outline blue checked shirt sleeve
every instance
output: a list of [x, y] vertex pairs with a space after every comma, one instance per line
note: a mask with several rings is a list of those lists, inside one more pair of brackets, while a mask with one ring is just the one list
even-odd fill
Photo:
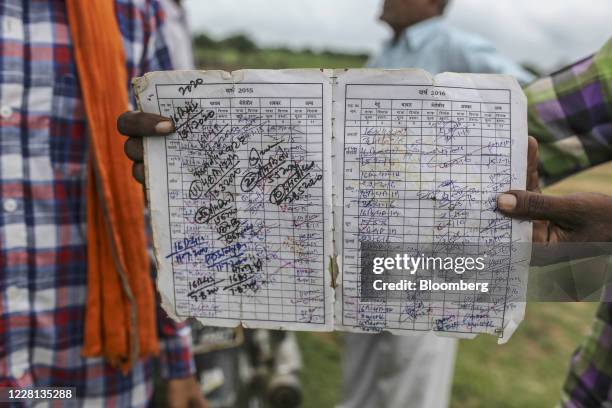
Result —
[[192, 355], [191, 332], [189, 325], [186, 323], [178, 323], [170, 319], [160, 307], [158, 313], [158, 322], [160, 345], [160, 349], [159, 364], [161, 377], [165, 379], [184, 378], [195, 374], [195, 365]]

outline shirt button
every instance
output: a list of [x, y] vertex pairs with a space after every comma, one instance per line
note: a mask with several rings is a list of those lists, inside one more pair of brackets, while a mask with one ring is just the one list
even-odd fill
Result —
[[24, 376], [27, 369], [27, 367], [22, 365], [18, 366], [16, 366], [11, 368], [11, 373], [14, 379], [19, 380]]
[[21, 365], [16, 365], [12, 366], [11, 371], [11, 376], [17, 380], [21, 379], [23, 378], [25, 374], [27, 369], [27, 365], [23, 364], [19, 364]]
[[6, 105], [0, 108], [0, 116], [5, 119], [7, 119], [12, 115], [13, 111], [13, 110], [10, 106]]
[[15, 379], [18, 380], [22, 379], [28, 370], [29, 364], [29, 353], [27, 349], [23, 348], [19, 348], [9, 353], [6, 359], [10, 361], [11, 368], [10, 371], [11, 376]]
[[4, 210], [7, 212], [11, 213], [17, 210], [18, 205], [16, 200], [11, 198], [4, 200], [3, 205]]

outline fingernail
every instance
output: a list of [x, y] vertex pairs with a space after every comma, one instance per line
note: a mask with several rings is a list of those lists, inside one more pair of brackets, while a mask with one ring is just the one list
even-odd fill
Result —
[[167, 134], [172, 132], [173, 130], [173, 125], [171, 121], [168, 121], [165, 120], [158, 122], [155, 127], [155, 129], [156, 133], [161, 134]]
[[515, 196], [511, 194], [502, 194], [502, 195], [498, 197], [497, 202], [498, 209], [505, 211], [511, 211], [515, 209], [517, 205], [517, 200]]

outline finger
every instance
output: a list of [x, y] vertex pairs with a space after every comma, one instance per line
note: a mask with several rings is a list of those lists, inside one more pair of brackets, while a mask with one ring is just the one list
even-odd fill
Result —
[[539, 184], [538, 161], [538, 145], [537, 141], [534, 137], [530, 136], [528, 138], [528, 156], [527, 175], [527, 179], [526, 190], [531, 191], [540, 192]]
[[534, 221], [533, 223], [532, 238], [533, 243], [544, 243], [548, 242], [549, 236], [549, 221]]
[[575, 205], [574, 200], [570, 197], [561, 197], [545, 195], [540, 193], [525, 191], [519, 191], [513, 190], [498, 196], [497, 205], [498, 210], [504, 214], [513, 218], [536, 220], [546, 220], [561, 224], [569, 223], [575, 215]]
[[143, 142], [142, 138], [129, 137], [124, 145], [124, 152], [132, 161], [141, 162], [144, 160], [144, 153]]
[[126, 136], [133, 137], [139, 137], [161, 135], [161, 136], [171, 134], [174, 130], [174, 126], [171, 119], [159, 115], [141, 112], [129, 111], [120, 115], [117, 121], [117, 128], [120, 133]]
[[145, 184], [145, 180], [144, 163], [140, 162], [134, 162], [132, 168], [132, 174], [135, 180], [144, 185]]

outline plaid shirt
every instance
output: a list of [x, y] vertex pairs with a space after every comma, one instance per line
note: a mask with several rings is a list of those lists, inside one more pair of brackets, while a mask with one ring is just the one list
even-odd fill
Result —
[[[540, 173], [545, 182], [553, 182], [590, 167], [612, 159], [612, 38], [597, 54], [532, 84], [525, 90], [529, 103], [529, 133], [538, 139], [540, 146]], [[565, 407], [589, 407], [612, 406], [612, 303], [601, 303], [598, 310], [590, 333], [574, 354], [561, 396], [561, 405]]]
[[[153, 360], [138, 362], [127, 376], [110, 367], [99, 358], [86, 359], [81, 357], [87, 280], [86, 259], [86, 172], [88, 153], [85, 116], [71, 43], [71, 38], [63, 0], [3, 0], [0, 4], [0, 262], [0, 386], [27, 387], [75, 387], [79, 405], [114, 406], [143, 406], [148, 404], [152, 391]], [[115, 0], [116, 12], [125, 48], [129, 78], [145, 72], [169, 68], [169, 55], [159, 32], [162, 14], [156, 0]], [[184, 377], [193, 373], [188, 326], [174, 324], [160, 310], [161, 370], [165, 377]]]
[[525, 89], [529, 105], [528, 111], [529, 133], [538, 139], [540, 159], [540, 174], [546, 184], [554, 182], [588, 168], [612, 159], [612, 39], [610, 39], [598, 53], [552, 75], [538, 80]]

